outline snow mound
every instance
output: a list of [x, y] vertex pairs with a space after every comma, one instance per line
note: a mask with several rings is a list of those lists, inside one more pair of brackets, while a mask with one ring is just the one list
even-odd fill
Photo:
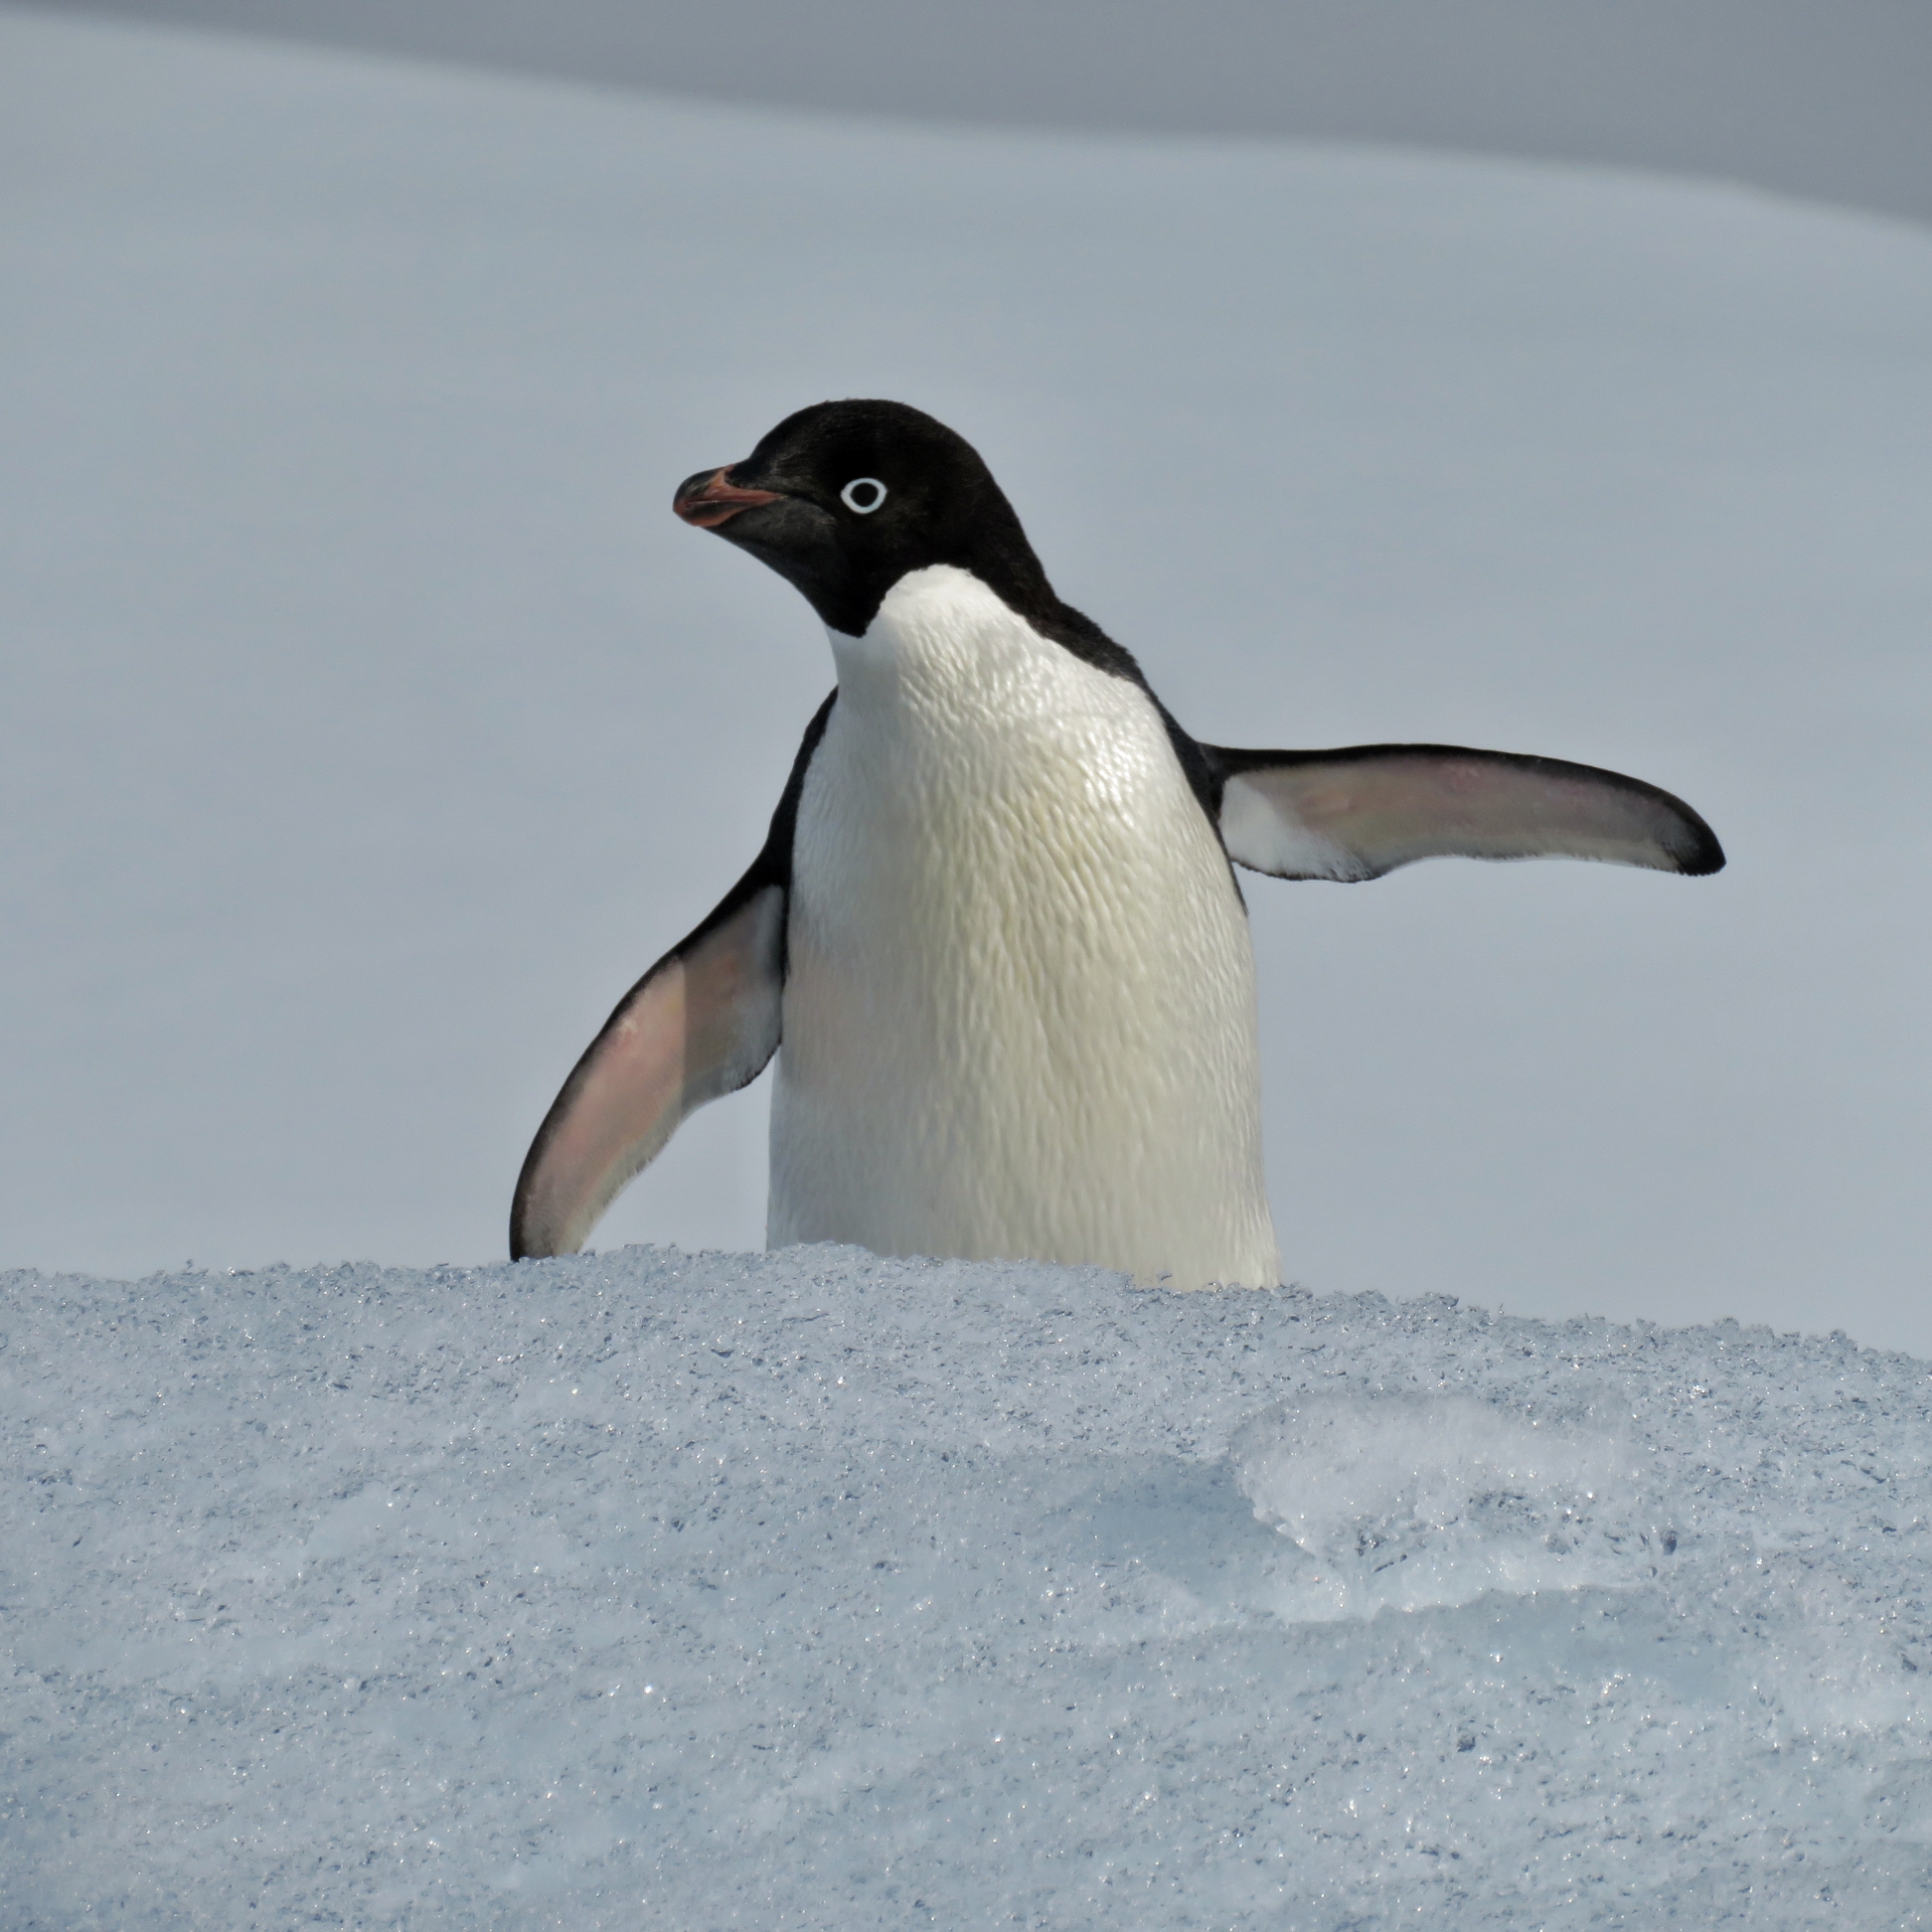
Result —
[[886, 1261], [835, 1248], [752, 1256], [636, 1249], [515, 1268], [179, 1273], [130, 1284], [18, 1272], [0, 1278], [0, 1580], [9, 1662], [0, 1719], [0, 1892], [12, 1927], [452, 1926], [1388, 1926], [1434, 1912], [1468, 1926], [1924, 1924], [1932, 1872], [1931, 1369], [1914, 1360], [1757, 1330], [1543, 1326], [1438, 1300], [1142, 1292], [1098, 1271]]

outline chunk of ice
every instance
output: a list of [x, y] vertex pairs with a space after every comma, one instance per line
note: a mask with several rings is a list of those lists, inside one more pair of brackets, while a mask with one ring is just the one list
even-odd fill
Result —
[[1320, 1561], [1319, 1566], [1289, 1579], [1280, 1608], [1289, 1617], [1372, 1614], [1375, 1610], [1461, 1604], [1492, 1589], [1518, 1594], [1629, 1582], [1648, 1571], [1668, 1532], [1645, 1526], [1635, 1486], [1640, 1464], [1626, 1438], [1614, 1431], [1575, 1423], [1543, 1422], [1468, 1396], [1321, 1392], [1246, 1423], [1230, 1447], [1237, 1479], [1255, 1514]]

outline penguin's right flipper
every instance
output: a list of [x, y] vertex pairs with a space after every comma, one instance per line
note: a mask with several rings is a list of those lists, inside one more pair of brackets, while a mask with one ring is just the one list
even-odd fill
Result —
[[1496, 859], [1570, 857], [1692, 875], [1712, 874], [1724, 865], [1723, 851], [1707, 823], [1683, 801], [1654, 785], [1607, 770], [1551, 758], [1432, 744], [1384, 744], [1312, 751], [1243, 750], [1203, 744], [1200, 749], [1221, 785], [1218, 822], [1227, 853], [1238, 864], [1284, 879], [1368, 880], [1425, 857], [1448, 856]]
[[525, 1160], [513, 1199], [509, 1247], [513, 1259], [576, 1252], [621, 1189], [657, 1156], [683, 1119], [701, 1105], [749, 1083], [769, 1061], [780, 1041], [792, 841], [805, 775], [837, 699], [834, 691], [809, 723], [759, 856], [719, 907], [630, 990], [575, 1066], [542, 1124]]
[[786, 889], [754, 867], [712, 915], [633, 986], [579, 1060], [551, 1108], [528, 1153], [513, 1200], [510, 1245], [512, 1259], [576, 1252], [620, 1190], [660, 1152], [682, 1120], [702, 1104], [747, 1084], [764, 1067], [779, 1044]]

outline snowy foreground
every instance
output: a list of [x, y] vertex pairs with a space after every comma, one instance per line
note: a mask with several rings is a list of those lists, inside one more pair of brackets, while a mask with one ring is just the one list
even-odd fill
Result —
[[889, 1262], [830, 1248], [767, 1257], [637, 1249], [516, 1268], [177, 1274], [129, 1284], [16, 1273], [4, 1281], [6, 1776], [0, 1877], [9, 1926], [1207, 1926], [1476, 1925], [1922, 1925], [1932, 1870], [1927, 1364], [1760, 1329], [1541, 1325], [1438, 1301], [1140, 1293], [1097, 1271]]

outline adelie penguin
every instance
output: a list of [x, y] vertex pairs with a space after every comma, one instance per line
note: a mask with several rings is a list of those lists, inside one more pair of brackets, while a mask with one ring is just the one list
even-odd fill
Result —
[[676, 514], [747, 552], [796, 585], [827, 626], [839, 682], [809, 724], [757, 859], [710, 915], [631, 989], [571, 1072], [531, 1147], [514, 1197], [513, 1256], [570, 1253], [695, 1107], [748, 1083], [777, 1054], [770, 1143], [769, 1243], [852, 1242], [878, 1252], [1097, 1264], [1181, 1286], [1276, 1283], [1282, 1276], [1262, 1169], [1254, 964], [1235, 865], [1287, 880], [1366, 881], [1427, 856], [1581, 858], [1701, 876], [1724, 864], [1717, 840], [1696, 812], [1652, 784], [1561, 760], [1435, 745], [1252, 751], [1200, 743], [1166, 711], [1129, 653], [1055, 594], [1013, 510], [975, 449], [936, 420], [898, 402], [848, 400], [803, 409], [772, 428], [744, 461], [690, 477], [675, 494]]

